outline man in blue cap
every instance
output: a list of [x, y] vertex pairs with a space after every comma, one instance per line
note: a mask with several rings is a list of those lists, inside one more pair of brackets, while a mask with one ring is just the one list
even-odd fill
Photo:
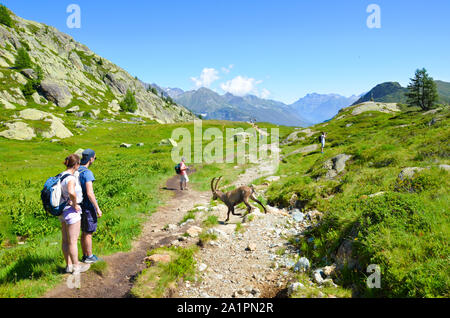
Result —
[[95, 151], [91, 149], [85, 149], [82, 154], [81, 165], [79, 169], [79, 179], [83, 194], [83, 201], [81, 205], [82, 211], [81, 229], [82, 231], [81, 243], [83, 254], [82, 262], [90, 264], [97, 262], [100, 259], [92, 253], [92, 235], [97, 229], [97, 217], [102, 217], [102, 212], [99, 207], [93, 189], [93, 183], [95, 178], [92, 172], [89, 168], [94, 162], [96, 159]]

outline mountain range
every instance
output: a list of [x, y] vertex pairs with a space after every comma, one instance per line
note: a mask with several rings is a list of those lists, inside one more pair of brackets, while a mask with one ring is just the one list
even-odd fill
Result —
[[[377, 85], [366, 93], [347, 97], [337, 94], [320, 94], [314, 93], [308, 94], [294, 103], [289, 105], [278, 101], [263, 99], [253, 95], [249, 95], [242, 97], [235, 96], [229, 93], [221, 95], [207, 88], [203, 88], [186, 92], [178, 88], [162, 88], [153, 83], [152, 86], [165, 96], [170, 96], [179, 104], [184, 106], [196, 114], [208, 119], [214, 119], [238, 121], [247, 121], [252, 119], [290, 126], [307, 126], [323, 122], [332, 118], [342, 109], [349, 106], [371, 101], [387, 103], [400, 103], [405, 104], [407, 101], [406, 94], [408, 90], [397, 82], [386, 82]], [[437, 80], [436, 82], [439, 98], [439, 103], [450, 103], [450, 83]]]
[[266, 121], [281, 125], [294, 126], [307, 126], [325, 121], [337, 114], [339, 110], [350, 105], [361, 96], [355, 96], [346, 97], [336, 94], [319, 94], [315, 93], [309, 94], [290, 105], [278, 101], [263, 99], [253, 95], [248, 95], [243, 97], [235, 96], [229, 93], [221, 95], [207, 88], [202, 88], [195, 90], [185, 92], [178, 88], [162, 88], [154, 84], [151, 85], [159, 91], [170, 96], [178, 103], [184, 106], [197, 114], [209, 119], [233, 120], [238, 121], [254, 119], [258, 121]]

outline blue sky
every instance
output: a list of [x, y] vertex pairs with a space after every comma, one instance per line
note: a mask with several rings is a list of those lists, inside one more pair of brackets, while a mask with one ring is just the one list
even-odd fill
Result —
[[[405, 87], [417, 68], [425, 67], [435, 79], [450, 81], [450, 0], [419, 1], [415, 0], [341, 0], [310, 0], [188, 0], [167, 1], [41, 0], [0, 0], [4, 4], [21, 17], [51, 25], [72, 36], [98, 54], [110, 60], [144, 81], [167, 87], [178, 87], [188, 91], [203, 85], [223, 94], [226, 90], [236, 94], [252, 93], [260, 96], [291, 103], [309, 93], [336, 93], [348, 96], [361, 93], [384, 81], [398, 81]], [[73, 3], [81, 7], [81, 29], [67, 28], [67, 6]], [[377, 4], [381, 10], [381, 29], [368, 29], [366, 21], [371, 14], [365, 11], [370, 4]]]

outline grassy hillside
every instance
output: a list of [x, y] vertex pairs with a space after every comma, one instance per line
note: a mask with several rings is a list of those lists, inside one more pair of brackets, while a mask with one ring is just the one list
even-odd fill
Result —
[[[344, 117], [310, 128], [317, 133], [293, 144], [283, 147], [283, 156], [295, 150], [318, 142], [318, 132], [325, 131], [329, 134], [324, 155], [319, 150], [285, 157], [280, 165], [279, 174], [287, 176], [269, 186], [268, 193], [268, 203], [288, 207], [295, 203], [296, 207], [306, 211], [316, 209], [324, 213], [323, 221], [318, 226], [309, 230], [305, 236], [292, 238], [292, 242], [318, 267], [337, 262], [339, 249], [349, 251], [356, 264], [351, 267], [349, 259], [338, 275], [337, 284], [353, 288], [355, 295], [385, 297], [448, 297], [450, 288], [449, 255], [448, 237], [450, 237], [449, 218], [449, 172], [438, 167], [450, 162], [449, 132], [450, 114], [448, 108], [433, 114], [425, 114], [414, 111], [388, 114], [377, 112], [366, 112], [356, 116], [351, 115], [352, 107], [343, 112]], [[351, 156], [343, 172], [333, 179], [326, 179], [326, 161], [340, 154], [346, 154]], [[378, 264], [381, 268], [381, 289], [370, 289], [366, 287], [367, 268], [368, 264]], [[397, 177], [405, 167], [420, 167], [425, 169], [401, 182]], [[438, 119], [434, 125], [430, 123], [433, 118]]]
[[[161, 125], [148, 123], [134, 124], [107, 123], [100, 121], [92, 121], [88, 131], [83, 134], [54, 143], [38, 138], [31, 141], [14, 141], [0, 138], [0, 297], [38, 297], [61, 280], [61, 274], [64, 264], [63, 256], [60, 247], [60, 225], [58, 219], [49, 215], [43, 210], [40, 200], [40, 192], [46, 179], [63, 171], [63, 162], [65, 157], [80, 148], [91, 148], [96, 150], [98, 158], [92, 168], [97, 180], [94, 186], [99, 203], [105, 216], [99, 222], [99, 230], [93, 238], [97, 255], [105, 255], [130, 249], [132, 240], [140, 233], [141, 226], [146, 217], [164, 202], [167, 192], [160, 190], [166, 179], [174, 174], [174, 164], [171, 159], [172, 146], [159, 146], [160, 140], [170, 137], [173, 129], [179, 127], [187, 127], [193, 135], [193, 124]], [[216, 127], [223, 129], [225, 125], [221, 122], [203, 122], [203, 128]], [[244, 124], [226, 122], [227, 127], [249, 127]], [[128, 149], [118, 147], [123, 142], [135, 145]], [[232, 170], [233, 164], [224, 165], [223, 169]], [[136, 143], [144, 143], [144, 147], [137, 147]]]

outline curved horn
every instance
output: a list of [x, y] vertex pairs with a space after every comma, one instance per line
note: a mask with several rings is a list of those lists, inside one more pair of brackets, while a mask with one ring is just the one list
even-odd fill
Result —
[[213, 186], [214, 180], [215, 182], [216, 177], [214, 177], [211, 181], [211, 189], [214, 194], [215, 190]]
[[220, 176], [217, 181], [215, 186], [215, 190], [217, 190], [220, 180], [221, 182], [222, 176]]

